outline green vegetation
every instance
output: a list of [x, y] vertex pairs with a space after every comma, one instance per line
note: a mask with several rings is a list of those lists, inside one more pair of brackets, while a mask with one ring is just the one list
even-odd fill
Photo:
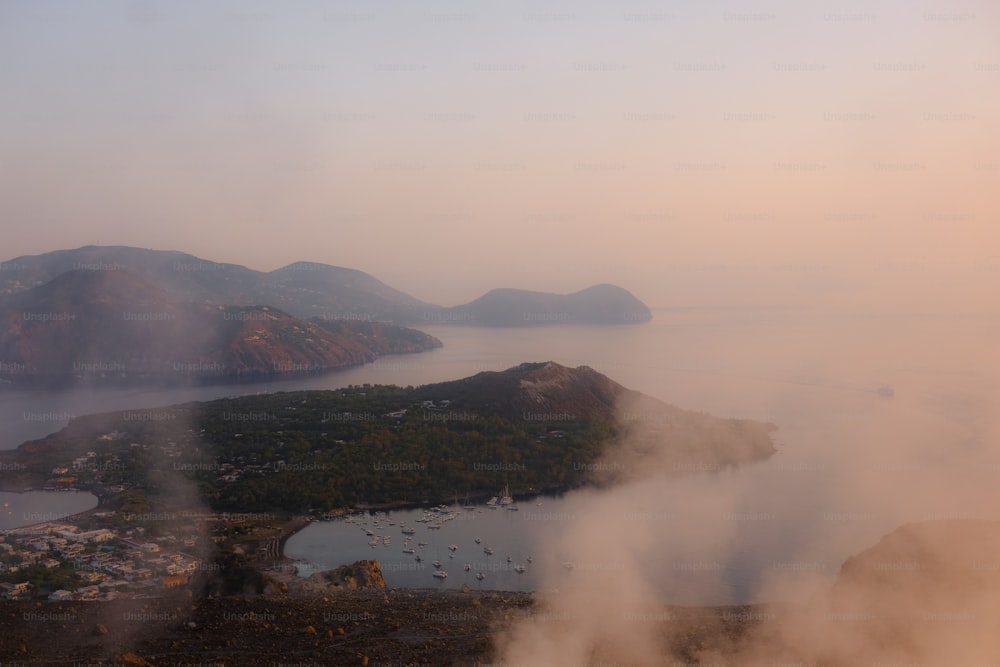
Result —
[[[273, 395], [215, 402], [200, 409], [195, 418], [206, 441], [212, 443], [198, 460], [185, 461], [206, 490], [211, 490], [214, 508], [232, 511], [261, 511], [278, 509], [299, 512], [312, 508], [325, 509], [363, 504], [432, 502], [494, 492], [507, 481], [516, 490], [564, 488], [584, 482], [577, 463], [594, 461], [614, 431], [610, 425], [584, 421], [559, 425], [564, 434], [558, 439], [549, 439], [547, 426], [463, 411], [450, 420], [447, 412], [428, 410], [413, 402], [412, 389], [380, 386], [351, 388], [339, 391]], [[241, 471], [233, 481], [219, 481], [225, 463]], [[395, 418], [386, 415], [402, 410], [407, 413]]]
[[69, 590], [75, 590], [81, 586], [82, 582], [77, 571], [70, 564], [63, 563], [58, 566], [50, 568], [40, 564], [33, 565], [21, 568], [14, 572], [7, 571], [0, 574], [0, 582], [9, 583], [16, 583], [26, 581], [30, 581], [35, 590], [35, 595], [47, 594], [60, 589]]
[[[507, 484], [514, 494], [563, 491], [586, 483], [613, 484], [620, 473], [639, 474], [657, 468], [673, 474], [752, 462], [775, 452], [769, 434], [774, 426], [745, 420], [724, 420], [675, 408], [628, 390], [590, 369], [569, 369], [553, 364], [524, 364], [503, 373], [482, 373], [467, 379], [416, 388], [368, 384], [332, 391], [305, 391], [256, 395], [140, 411], [83, 416], [54, 436], [20, 447], [15, 456], [19, 467], [45, 478], [57, 461], [84, 461], [80, 487], [113, 489], [118, 509], [125, 513], [176, 512], [205, 505], [227, 513], [305, 513], [368, 505], [402, 505], [488, 497]], [[619, 399], [635, 407], [630, 419], [616, 420]], [[595, 465], [613, 453], [614, 465]]]
[[18, 460], [44, 480], [55, 462], [94, 452], [99, 459], [118, 456], [113, 479], [129, 488], [118, 495], [116, 504], [122, 512], [139, 513], [162, 510], [165, 503], [176, 502], [177, 475], [193, 481], [191, 499], [207, 498], [212, 509], [233, 512], [300, 512], [368, 504], [407, 504], [491, 495], [507, 482], [515, 493], [569, 488], [584, 483], [587, 474], [581, 465], [594, 461], [618, 432], [610, 421], [596, 418], [547, 424], [469, 410], [455, 411], [424, 408], [412, 387], [361, 385], [334, 391], [280, 393], [227, 399], [140, 412], [112, 413], [82, 417], [58, 434], [19, 449]]

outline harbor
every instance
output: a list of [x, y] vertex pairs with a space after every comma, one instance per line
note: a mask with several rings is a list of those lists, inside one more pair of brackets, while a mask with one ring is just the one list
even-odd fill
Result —
[[545, 531], [553, 528], [545, 522], [531, 522], [536, 510], [562, 502], [560, 498], [543, 495], [516, 503], [505, 488], [485, 504], [459, 503], [412, 509], [353, 513], [325, 521], [316, 521], [288, 540], [284, 555], [295, 562], [299, 575], [306, 576], [357, 560], [378, 559], [388, 587], [460, 589], [464, 586], [486, 590], [535, 591], [537, 579], [532, 570], [535, 559], [533, 551]]

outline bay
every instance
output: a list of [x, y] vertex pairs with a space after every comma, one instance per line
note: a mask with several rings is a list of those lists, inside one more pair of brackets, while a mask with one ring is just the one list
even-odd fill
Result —
[[0, 492], [0, 531], [46, 522], [59, 522], [72, 515], [92, 509], [98, 505], [98, 498], [94, 494], [83, 491], [29, 491], [24, 493]]
[[[542, 502], [579, 515], [580, 503], [597, 513], [603, 505], [641, 517], [624, 528], [601, 528], [645, 561], [623, 560], [622, 567], [642, 567], [678, 603], [705, 604], [757, 601], [769, 596], [784, 581], [830, 581], [844, 559], [904, 522], [957, 517], [997, 518], [994, 488], [1000, 462], [996, 439], [1000, 360], [994, 355], [1000, 320], [994, 313], [832, 311], [807, 308], [658, 309], [650, 323], [626, 327], [564, 327], [497, 329], [438, 326], [422, 328], [443, 341], [445, 347], [427, 353], [383, 358], [372, 364], [321, 376], [265, 384], [166, 390], [76, 389], [52, 393], [8, 390], [0, 394], [3, 448], [58, 429], [67, 415], [142, 408], [256, 392], [335, 388], [364, 383], [415, 385], [461, 378], [485, 370], [501, 370], [522, 362], [552, 360], [569, 366], [588, 365], [624, 385], [676, 405], [721, 416], [767, 420], [776, 424], [778, 453], [768, 461], [726, 474], [705, 474], [598, 501], [568, 496]], [[577, 534], [571, 520], [530, 523], [509, 513], [483, 520], [508, 523], [478, 530], [516, 556], [533, 552], [537, 570], [575, 557], [542, 550], [566, 551], [566, 541], [552, 536]], [[310, 543], [325, 567], [397, 548], [371, 549], [363, 538], [359, 546], [350, 531], [341, 536], [336, 522], [313, 524], [288, 544]], [[516, 587], [538, 585], [530, 568], [493, 583]], [[894, 398], [881, 397], [876, 389], [884, 384], [894, 388]], [[601, 545], [580, 545], [580, 553], [596, 552]], [[430, 575], [421, 571], [414, 581], [425, 586]], [[463, 579], [450, 571], [445, 587]], [[455, 533], [464, 549], [469, 535]]]

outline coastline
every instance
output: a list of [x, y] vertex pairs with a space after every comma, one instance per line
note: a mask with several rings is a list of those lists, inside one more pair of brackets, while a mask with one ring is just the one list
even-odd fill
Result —
[[52, 518], [38, 521], [0, 530], [0, 533], [25, 529], [46, 524], [59, 522], [74, 523], [80, 521], [97, 512], [105, 509], [104, 500], [101, 496], [88, 490], [78, 489], [71, 491], [47, 491], [42, 489], [30, 488], [23, 490], [12, 490], [0, 488], [0, 493], [11, 493], [20, 495], [26, 493], [33, 492], [62, 495], [67, 494], [88, 493], [98, 499], [97, 503], [94, 507], [71, 514], [60, 515]]

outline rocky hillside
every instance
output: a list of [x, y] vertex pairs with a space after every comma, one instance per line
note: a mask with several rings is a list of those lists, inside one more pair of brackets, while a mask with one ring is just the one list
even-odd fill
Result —
[[594, 466], [607, 471], [594, 475], [594, 482], [613, 482], [622, 473], [633, 477], [669, 473], [680, 475], [749, 463], [766, 459], [776, 451], [770, 434], [778, 427], [770, 423], [741, 419], [725, 419], [704, 413], [686, 410], [625, 387], [589, 367], [569, 368], [554, 362], [523, 363], [502, 372], [483, 372], [469, 378], [419, 387], [414, 395], [421, 400], [449, 400], [449, 410], [465, 410], [529, 424], [543, 424], [549, 429], [568, 428], [583, 418], [592, 424], [615, 424], [617, 447], [608, 449], [603, 458], [614, 458], [615, 466]]
[[304, 589], [319, 593], [331, 590], [354, 590], [371, 588], [382, 589], [386, 588], [379, 562], [375, 560], [360, 560], [348, 565], [343, 565], [330, 571], [322, 572], [317, 572], [309, 576], [304, 585]]
[[531, 419], [531, 415], [548, 415], [549, 418], [539, 417], [537, 421], [615, 420], [618, 400], [626, 394], [637, 395], [606, 376], [588, 367], [569, 368], [554, 362], [524, 363], [504, 371], [486, 371], [463, 379], [423, 386], [418, 389], [417, 398], [428, 400], [451, 400], [450, 408], [470, 410], [516, 420]]
[[62, 274], [46, 284], [0, 299], [0, 354], [6, 379], [21, 383], [42, 380], [58, 381], [72, 378], [105, 381], [186, 383], [191, 381], [251, 379], [279, 375], [330, 370], [370, 362], [382, 354], [421, 351], [441, 346], [438, 340], [420, 332], [387, 325], [353, 321], [304, 321], [269, 306], [224, 306], [179, 301], [173, 294], [156, 286], [129, 270], [96, 271], [80, 269]]

